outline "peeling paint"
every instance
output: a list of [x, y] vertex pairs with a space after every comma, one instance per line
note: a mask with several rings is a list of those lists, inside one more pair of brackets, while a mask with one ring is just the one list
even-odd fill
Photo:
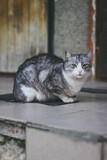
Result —
[[92, 35], [91, 39], [92, 37], [93, 49], [93, 58], [92, 71], [93, 77], [91, 78], [95, 78], [95, 69], [96, 61], [95, 56], [96, 58], [95, 54], [96, 46], [96, 0], [92, 0], [92, 4], [94, 12], [93, 15], [92, 19], [93, 17], [93, 31]]
[[96, 0], [90, 0], [89, 5], [89, 15], [88, 30], [88, 49], [91, 50], [92, 50], [92, 59], [91, 60], [92, 64], [92, 68], [91, 79], [94, 79], [95, 77], [95, 63], [96, 59], [95, 61], [95, 55], [96, 41]]

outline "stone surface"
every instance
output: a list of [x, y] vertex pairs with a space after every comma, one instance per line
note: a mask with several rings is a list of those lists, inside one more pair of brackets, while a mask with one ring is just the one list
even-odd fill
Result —
[[0, 142], [4, 142], [4, 138], [1, 134], [0, 137]]
[[15, 78], [11, 77], [6, 78], [8, 77], [0, 77], [0, 94], [2, 94], [11, 93], [13, 88], [13, 79]]
[[88, 30], [88, 15], [89, 15], [88, 11], [89, 4], [89, 0], [65, 0], [56, 0], [55, 3], [55, 54], [63, 58], [64, 52], [67, 49], [71, 51], [73, 53], [87, 53], [87, 48]]
[[107, 134], [107, 107], [107, 96], [105, 95], [100, 95], [81, 93], [82, 94], [78, 95], [79, 103], [70, 104], [66, 104], [61, 106], [50, 106], [37, 103], [12, 103], [0, 102], [0, 119], [2, 120], [6, 120], [18, 122], [25, 123], [40, 124], [41, 127], [46, 126], [50, 126], [54, 128], [59, 128], [67, 130], [73, 130], [78, 132], [93, 133], [103, 136], [103, 135]]
[[[59, 133], [59, 130], [65, 134], [65, 132], [71, 134], [71, 132], [75, 133], [76, 134], [72, 134], [77, 137], [80, 137], [84, 139], [95, 139], [95, 134], [97, 140], [101, 139], [103, 136], [105, 140], [106, 139], [104, 136], [107, 132], [107, 103], [107, 94], [95, 94], [83, 93], [79, 93], [78, 98], [79, 102], [77, 103], [60, 105], [58, 106], [47, 105], [36, 103], [13, 103], [0, 101], [0, 119], [3, 120], [13, 121], [19, 123], [23, 123], [32, 126], [30, 125], [35, 126], [40, 128], [44, 128], [52, 130], [56, 129]], [[10, 83], [12, 87], [12, 79], [2, 79], [0, 84], [0, 88], [2, 88], [4, 93], [6, 93], [7, 89], [5, 84], [4, 81], [8, 81], [9, 85]], [[10, 93], [12, 90], [12, 88], [10, 88]], [[99, 87], [98, 83], [96, 86]], [[106, 88], [106, 84], [105, 82], [105, 86]], [[94, 83], [89, 82], [93, 84]]]
[[87, 81], [84, 85], [83, 87], [87, 88], [100, 89], [106, 89], [107, 91], [107, 82], [103, 82], [95, 81]]
[[25, 140], [25, 126], [19, 125], [21, 124], [17, 125], [19, 124], [17, 123], [10, 124], [5, 122], [0, 122], [0, 135], [8, 136], [19, 139], [24, 140]]
[[[0, 120], [5, 122], [23, 124], [27, 127], [27, 146], [26, 148], [28, 153], [27, 156], [35, 156], [35, 148], [37, 149], [37, 153], [39, 157], [38, 160], [42, 160], [44, 158], [41, 156], [47, 157], [47, 160], [50, 158], [53, 160], [53, 154], [56, 155], [55, 160], [61, 160], [65, 159], [65, 154], [67, 158], [72, 157], [73, 160], [77, 160], [77, 156], [82, 158], [79, 160], [86, 160], [86, 157], [89, 157], [89, 159], [100, 160], [101, 156], [105, 160], [106, 160], [107, 144], [106, 145], [107, 137], [107, 94], [96, 94], [82, 93], [82, 92], [78, 94], [79, 103], [67, 104], [56, 106], [42, 104], [36, 103], [22, 103], [8, 102], [0, 101]], [[10, 79], [0, 78], [0, 93], [3, 94], [11, 92], [13, 84], [13, 79], [9, 78]], [[88, 87], [93, 86], [96, 88], [98, 88], [102, 86], [106, 89], [107, 83], [102, 84], [98, 83], [89, 82], [89, 84], [85, 83]], [[11, 155], [9, 150], [2, 153], [3, 156], [8, 157]], [[8, 146], [8, 142], [4, 147]], [[15, 160], [22, 160], [20, 159], [14, 159]], [[14, 144], [12, 148], [14, 150]], [[42, 155], [40, 153], [42, 149]], [[33, 148], [31, 150], [30, 146]], [[21, 151], [20, 154], [21, 156]], [[11, 159], [6, 159], [9, 160]]]
[[16, 144], [15, 140], [10, 140], [10, 141], [3, 144], [1, 145], [0, 143], [0, 160], [25, 160], [25, 148], [20, 147]]
[[105, 142], [103, 148], [103, 159], [106, 160], [107, 160], [107, 142]]
[[72, 160], [70, 159], [75, 160], [101, 160], [101, 150], [102, 144], [100, 143], [95, 143], [83, 141], [75, 141], [71, 139], [73, 138], [66, 137], [53, 133], [41, 130], [31, 129], [33, 128], [27, 128], [27, 142], [26, 146], [27, 156], [27, 160], [35, 160], [35, 156], [37, 160]]

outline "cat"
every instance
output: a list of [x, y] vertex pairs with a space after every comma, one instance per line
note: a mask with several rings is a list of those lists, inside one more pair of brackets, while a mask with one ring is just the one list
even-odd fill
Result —
[[77, 101], [76, 96], [77, 94], [81, 89], [85, 81], [89, 76], [91, 71], [91, 53], [85, 54], [73, 54], [73, 55], [67, 51], [65, 51], [65, 60], [62, 59], [54, 55], [44, 54], [42, 54], [38, 55], [26, 60], [23, 64], [20, 65], [17, 72], [16, 73], [14, 80], [13, 94], [16, 100], [24, 102], [31, 102], [35, 100], [36, 101], [43, 102], [52, 100], [58, 98], [64, 102], [65, 103], [69, 103]]

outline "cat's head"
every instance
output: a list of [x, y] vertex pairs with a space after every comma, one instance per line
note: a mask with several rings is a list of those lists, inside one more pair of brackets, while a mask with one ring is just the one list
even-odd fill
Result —
[[79, 79], [83, 78], [87, 78], [90, 74], [91, 70], [91, 51], [87, 54], [73, 54], [73, 55], [67, 51], [65, 51], [65, 60], [66, 58], [64, 68], [66, 73], [67, 72], [71, 77]]

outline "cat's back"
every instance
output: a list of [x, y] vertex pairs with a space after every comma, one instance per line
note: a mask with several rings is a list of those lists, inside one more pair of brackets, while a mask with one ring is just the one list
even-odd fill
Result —
[[29, 66], [32, 65], [38, 70], [42, 70], [48, 68], [48, 69], [53, 67], [57, 67], [57, 66], [62, 64], [63, 62], [64, 61], [60, 58], [54, 55], [45, 54], [42, 54], [35, 56], [26, 60], [24, 63], [19, 66], [18, 71], [19, 72], [21, 70], [23, 70]]

